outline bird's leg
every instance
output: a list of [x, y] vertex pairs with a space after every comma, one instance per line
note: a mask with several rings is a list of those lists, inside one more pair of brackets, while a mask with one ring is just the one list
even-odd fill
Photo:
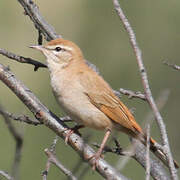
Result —
[[85, 125], [76, 125], [72, 128], [68, 129], [68, 131], [65, 138], [65, 142], [67, 145], [70, 135], [71, 137], [71, 134], [75, 133], [81, 136], [81, 135], [78, 130], [85, 127], [83, 126]]
[[94, 158], [92, 169], [95, 170], [98, 164], [98, 161], [101, 156], [102, 152], [109, 137], [111, 133], [111, 130], [109, 129], [107, 129], [102, 142], [99, 149], [98, 150], [91, 158], [90, 156], [90, 159]]

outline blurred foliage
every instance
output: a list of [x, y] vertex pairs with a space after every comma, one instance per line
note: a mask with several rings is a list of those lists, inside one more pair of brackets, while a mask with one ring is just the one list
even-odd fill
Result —
[[[83, 0], [71, 0], [67, 1], [63, 0], [44, 1], [36, 0], [42, 14], [50, 24], [54, 26], [57, 32], [66, 38], [75, 42], [80, 46], [84, 53], [85, 58], [97, 65], [102, 75], [111, 85], [115, 89], [123, 88], [138, 91], [143, 91], [135, 57], [131, 48], [127, 34], [124, 29], [115, 12], [111, 1]], [[157, 98], [164, 89], [170, 89], [170, 95], [167, 103], [161, 112], [165, 121], [174, 158], [180, 162], [180, 134], [179, 130], [180, 124], [179, 118], [180, 100], [180, 72], [174, 70], [167, 66], [163, 65], [163, 60], [180, 65], [180, 23], [179, 19], [180, 15], [180, 1], [176, 0], [171, 1], [165, 0], [158, 0], [146, 1], [136, 0], [132, 1], [122, 0], [121, 5], [131, 24], [137, 36], [137, 40], [141, 48], [151, 87], [154, 97]], [[37, 44], [38, 33], [29, 18], [23, 14], [23, 9], [17, 1], [5, 0], [1, 0], [0, 3], [0, 47], [20, 55], [34, 58], [43, 62], [45, 58], [40, 53], [28, 48], [28, 45]], [[43, 126], [36, 127], [19, 123], [15, 123], [20, 132], [24, 133], [24, 146], [21, 165], [21, 179], [42, 179], [41, 174], [45, 167], [46, 159], [43, 150], [50, 145], [55, 134]], [[18, 78], [22, 80], [36, 95], [45, 105], [58, 115], [61, 116], [62, 114], [52, 94], [49, 81], [49, 75], [47, 69], [41, 69], [34, 73], [32, 66], [18, 63], [1, 56], [1, 63], [8, 65]], [[10, 171], [13, 159], [15, 146], [14, 142], [7, 129], [2, 118], [0, 116], [0, 140], [1, 144], [0, 153], [0, 169]], [[3, 104], [8, 111], [16, 113], [24, 113], [32, 116], [28, 110], [3, 83], [0, 83], [0, 103]], [[71, 170], [75, 165], [80, 157], [60, 140], [57, 146], [57, 154], [62, 163]], [[135, 107], [135, 117], [140, 124], [143, 121], [149, 111], [148, 105], [143, 101], [136, 99], [131, 100], [123, 96], [122, 99], [130, 108]], [[145, 173], [143, 169], [134, 161], [130, 160], [126, 167], [122, 171], [123, 174], [132, 179], [144, 179]], [[60, 179], [67, 178], [56, 168], [52, 165], [48, 179]], [[100, 142], [103, 136], [103, 132], [97, 132], [93, 130], [86, 129], [82, 131], [83, 136], [88, 133], [96, 133], [99, 135], [93, 136], [90, 142]], [[98, 174], [89, 169], [88, 173], [82, 179], [103, 179]], [[154, 138], [159, 139], [159, 132], [156, 123], [154, 122], [151, 130], [151, 134]], [[112, 165], [117, 163], [118, 157], [107, 153], [106, 158]], [[122, 146], [126, 147], [129, 143], [127, 136], [121, 135], [119, 139]], [[77, 174], [79, 174], [83, 168], [84, 163], [78, 170]]]

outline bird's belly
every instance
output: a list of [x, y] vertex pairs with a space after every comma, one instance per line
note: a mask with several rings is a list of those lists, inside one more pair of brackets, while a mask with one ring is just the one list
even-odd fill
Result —
[[[57, 77], [51, 76], [51, 83], [53, 91], [57, 101], [64, 112], [68, 115], [74, 120], [78, 123], [92, 128], [104, 130], [103, 129], [111, 128], [112, 126], [112, 121], [102, 112], [91, 103], [88, 97], [84, 93], [82, 88], [77, 81], [70, 81], [69, 79], [69, 82], [63, 80], [62, 78], [57, 81]], [[61, 76], [59, 75], [59, 77], [63, 77]]]
[[107, 129], [111, 129], [112, 127], [112, 121], [103, 113], [93, 105], [91, 103], [87, 97], [85, 96], [87, 95], [78, 95], [78, 92], [76, 95], [77, 98], [72, 99], [67, 96], [59, 96], [57, 100], [58, 100], [59, 104], [67, 115], [68, 115], [74, 120], [78, 123], [96, 129], [103, 130], [109, 128]]

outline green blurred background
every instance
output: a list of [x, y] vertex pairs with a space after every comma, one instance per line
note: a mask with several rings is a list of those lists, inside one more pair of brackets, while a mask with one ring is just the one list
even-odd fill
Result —
[[[111, 1], [83, 0], [59, 0], [45, 1], [35, 0], [42, 14], [49, 23], [55, 27], [56, 31], [64, 37], [77, 43], [81, 48], [84, 53], [85, 58], [97, 65], [101, 73], [114, 89], [124, 88], [143, 92], [140, 76], [137, 66], [136, 60], [129, 42], [128, 36], [115, 12]], [[170, 90], [169, 99], [161, 112], [165, 122], [169, 137], [170, 143], [174, 158], [180, 162], [180, 121], [179, 117], [180, 103], [180, 72], [174, 70], [167, 66], [163, 65], [163, 60], [180, 65], [180, 1], [156, 0], [148, 1], [136, 0], [132, 1], [122, 0], [121, 5], [131, 24], [137, 36], [137, 40], [141, 49], [145, 65], [148, 73], [151, 89], [155, 99], [166, 89]], [[44, 62], [45, 58], [40, 53], [28, 48], [29, 45], [37, 44], [37, 40], [38, 34], [28, 16], [23, 15], [23, 9], [16, 0], [0, 0], [0, 47], [20, 55], [27, 57], [31, 57]], [[42, 179], [41, 173], [45, 168], [47, 158], [44, 153], [44, 149], [50, 146], [55, 135], [54, 133], [44, 126], [37, 127], [20, 123], [15, 123], [16, 127], [24, 136], [24, 145], [20, 170], [20, 177], [27, 180], [34, 179]], [[56, 103], [51, 91], [49, 80], [49, 74], [47, 69], [40, 69], [35, 73], [32, 66], [15, 62], [0, 55], [0, 62], [5, 65], [9, 65], [11, 69], [19, 79], [23, 81], [44, 104], [59, 116], [63, 115]], [[10, 172], [14, 156], [15, 144], [1, 116], [0, 119], [0, 140], [1, 144], [0, 153], [0, 169]], [[12, 92], [2, 83], [0, 83], [0, 103], [3, 104], [8, 111], [18, 114], [23, 113], [32, 116], [28, 110]], [[78, 155], [60, 139], [56, 149], [57, 155], [61, 162], [69, 169], [73, 169], [79, 159]], [[135, 116], [138, 122], [142, 123], [150, 109], [146, 102], [136, 99], [130, 100], [123, 95], [122, 99], [129, 108], [136, 107]], [[121, 172], [126, 176], [132, 179], [144, 179], [145, 173], [144, 169], [133, 160], [130, 160], [127, 165]], [[81, 130], [83, 137], [90, 133], [93, 134], [89, 143], [96, 142], [100, 143], [104, 133], [88, 129]], [[67, 179], [56, 167], [52, 166], [47, 179]], [[88, 173], [81, 179], [101, 179], [103, 178], [89, 168]], [[115, 166], [119, 157], [108, 153], [105, 158], [109, 163]], [[159, 140], [159, 132], [155, 121], [152, 125], [151, 134], [155, 139]], [[127, 136], [119, 134], [118, 138], [123, 147], [127, 147], [129, 143]], [[76, 175], [80, 174], [86, 166], [84, 162], [78, 169]]]

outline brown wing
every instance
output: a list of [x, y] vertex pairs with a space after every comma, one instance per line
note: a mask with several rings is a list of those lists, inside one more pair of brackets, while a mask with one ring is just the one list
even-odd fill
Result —
[[[126, 106], [125, 106], [119, 99], [115, 105], [113, 97], [108, 94], [103, 94], [103, 93], [96, 95], [90, 92], [86, 94], [89, 98], [92, 104], [96, 106], [99, 109], [107, 116], [112, 120], [117, 123], [124, 127], [133, 131], [133, 132], [138, 131], [138, 132], [142, 132], [141, 128], [140, 127], [136, 122], [134, 118]], [[117, 100], [117, 97], [116, 98]]]
[[[85, 89], [85, 93], [89, 98], [92, 104], [98, 108], [100, 110], [113, 121], [130, 130], [137, 133], [138, 132], [142, 133], [142, 128], [138, 125], [133, 116], [128, 109], [119, 99], [113, 92], [111, 88], [109, 86], [100, 76], [93, 72], [93, 73], [86, 72], [81, 74], [80, 79], [81, 79], [81, 83]], [[86, 80], [86, 81], [83, 80], [87, 79]]]

